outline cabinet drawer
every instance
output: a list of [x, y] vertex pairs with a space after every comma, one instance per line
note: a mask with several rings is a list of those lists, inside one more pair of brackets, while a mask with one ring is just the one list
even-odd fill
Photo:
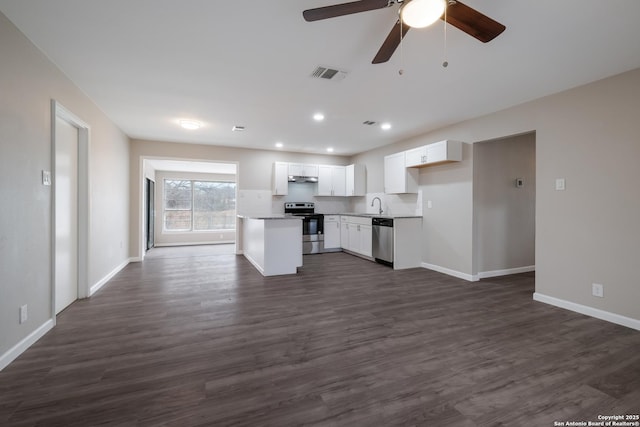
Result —
[[364, 225], [371, 225], [372, 221], [373, 220], [369, 217], [365, 217], [345, 216], [341, 216], [340, 218], [342, 223], [346, 223]]

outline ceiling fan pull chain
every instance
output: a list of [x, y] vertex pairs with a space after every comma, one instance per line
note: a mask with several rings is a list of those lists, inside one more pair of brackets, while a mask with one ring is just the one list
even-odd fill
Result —
[[452, 4], [448, 1], [444, 12], [445, 16], [444, 23], [444, 61], [442, 65], [444, 68], [448, 67], [447, 54], [447, 12], [449, 4]]
[[404, 72], [403, 67], [404, 62], [403, 59], [403, 41], [402, 43], [403, 36], [402, 32], [403, 28], [402, 22], [400, 19], [397, 24], [400, 25], [400, 64], [399, 75], [402, 76]]

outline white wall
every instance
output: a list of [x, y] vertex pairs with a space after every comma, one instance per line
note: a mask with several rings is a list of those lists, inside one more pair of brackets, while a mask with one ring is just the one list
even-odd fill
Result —
[[[90, 126], [90, 150], [89, 154], [90, 192], [89, 285], [97, 285], [114, 271], [128, 262], [129, 162], [129, 139], [53, 64], [2, 14], [0, 14], [0, 137], [0, 279], [0, 369], [53, 324], [52, 299], [52, 229], [51, 225], [52, 187], [41, 185], [41, 170], [52, 170], [51, 131], [51, 99], [56, 100]], [[18, 324], [18, 307], [28, 305], [29, 318], [26, 323]]]
[[[635, 268], [640, 258], [640, 192], [637, 188], [637, 164], [640, 154], [640, 69], [629, 72], [458, 124], [353, 157], [351, 161], [367, 164], [369, 189], [382, 188], [381, 166], [383, 155], [445, 139], [459, 140], [472, 143], [536, 131], [536, 293], [575, 305], [575, 309], [590, 308], [592, 313], [610, 313], [628, 319], [640, 320], [640, 285]], [[466, 236], [453, 234], [436, 249], [452, 252], [456, 248], [466, 253], [459, 253], [457, 262], [466, 274], [473, 274], [473, 266], [468, 261], [466, 252], [471, 251]], [[465, 152], [463, 162], [447, 171], [451, 180], [461, 182], [469, 179], [474, 165], [467, 161], [469, 154]], [[472, 220], [472, 208], [455, 211], [459, 206], [451, 206], [449, 226], [468, 227]], [[591, 295], [592, 282], [605, 284], [605, 298], [596, 298]], [[566, 178], [567, 190], [554, 191], [555, 178]], [[422, 188], [431, 181], [432, 170], [427, 168], [421, 175]], [[434, 253], [426, 250], [422, 261], [429, 262]], [[431, 237], [427, 225], [423, 231], [423, 241]], [[425, 225], [429, 216], [425, 213]]]

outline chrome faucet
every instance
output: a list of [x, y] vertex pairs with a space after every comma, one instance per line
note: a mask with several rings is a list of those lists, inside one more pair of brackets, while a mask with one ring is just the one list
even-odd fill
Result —
[[372, 200], [371, 207], [373, 207], [376, 199], [379, 201], [379, 214], [381, 215], [383, 212], [383, 210], [381, 206], [382, 205], [381, 200], [379, 197], [374, 197]]

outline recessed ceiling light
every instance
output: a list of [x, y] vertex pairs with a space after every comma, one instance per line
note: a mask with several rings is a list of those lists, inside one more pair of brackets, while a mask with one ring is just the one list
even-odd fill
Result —
[[281, 142], [276, 142], [275, 145], [277, 148], [281, 148], [283, 147], [283, 143]]
[[330, 147], [329, 146], [326, 150], [326, 151], [331, 153], [332, 152], [334, 151], [334, 148]]
[[390, 123], [382, 123], [381, 125], [381, 129], [386, 130], [392, 129], [390, 128], [392, 127]]
[[201, 127], [201, 123], [197, 121], [193, 120], [188, 120], [184, 119], [186, 120], [180, 120], [179, 122], [181, 127], [185, 129], [191, 130], [195, 130], [200, 128]]
[[323, 121], [325, 117], [322, 113], [316, 113], [315, 115], [314, 113], [313, 119], [316, 121]]

